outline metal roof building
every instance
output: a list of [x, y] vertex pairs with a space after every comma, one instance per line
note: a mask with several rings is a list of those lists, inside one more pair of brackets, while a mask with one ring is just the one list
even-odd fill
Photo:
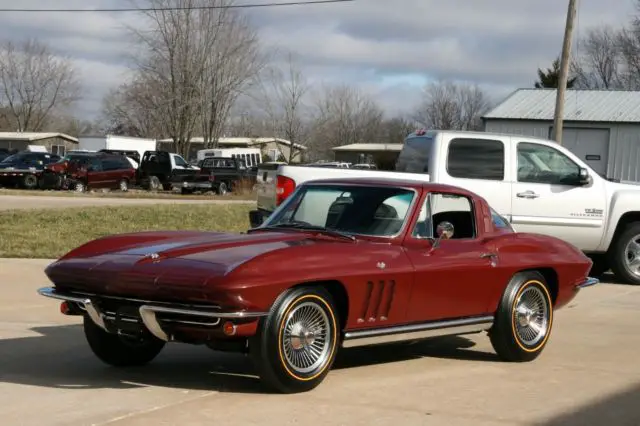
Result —
[[[634, 181], [640, 181], [640, 91], [575, 90], [570, 88], [565, 95], [564, 118], [562, 144], [581, 158], [598, 173], [609, 178]], [[550, 138], [552, 129], [556, 98], [556, 89], [518, 89], [482, 117], [486, 131]]]

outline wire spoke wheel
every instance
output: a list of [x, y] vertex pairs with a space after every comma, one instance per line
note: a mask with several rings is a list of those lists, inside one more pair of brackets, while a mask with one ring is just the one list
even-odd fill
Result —
[[310, 302], [306, 302], [295, 307], [285, 320], [283, 337], [281, 343], [284, 355], [291, 368], [300, 374], [308, 373], [323, 367], [328, 362], [331, 351], [331, 344], [332, 338], [331, 333], [330, 320], [326, 312], [317, 304]]
[[544, 339], [548, 331], [549, 317], [549, 308], [546, 296], [541, 289], [536, 286], [530, 286], [524, 290], [514, 305], [513, 318], [516, 333], [521, 342], [528, 346], [534, 346]]

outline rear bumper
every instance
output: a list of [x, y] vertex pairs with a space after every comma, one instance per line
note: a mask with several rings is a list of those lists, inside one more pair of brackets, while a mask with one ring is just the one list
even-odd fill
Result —
[[586, 279], [580, 282], [576, 285], [576, 289], [580, 289], [588, 287], [595, 285], [599, 283], [599, 280], [595, 278], [591, 277], [587, 277]]
[[[139, 323], [145, 327], [147, 331], [163, 341], [172, 341], [171, 334], [165, 329], [173, 325], [200, 326], [209, 328], [219, 326], [222, 319], [231, 320], [257, 319], [269, 314], [262, 312], [232, 311], [224, 311], [215, 305], [201, 306], [203, 305], [191, 306], [174, 303], [158, 302], [128, 298], [60, 291], [53, 287], [39, 288], [38, 293], [43, 296], [72, 303], [83, 312], [98, 326], [108, 332], [121, 332], [118, 329], [114, 330], [111, 324], [120, 321]], [[137, 313], [129, 311], [124, 318], [120, 312], [114, 312], [100, 306], [107, 299], [135, 307]]]

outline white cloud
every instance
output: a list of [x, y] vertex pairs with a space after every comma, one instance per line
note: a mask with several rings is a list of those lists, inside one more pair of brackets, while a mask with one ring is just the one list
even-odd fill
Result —
[[[420, 98], [420, 86], [425, 80], [442, 77], [477, 82], [499, 97], [517, 87], [532, 87], [537, 67], [547, 67], [560, 50], [566, 14], [566, 0], [511, 1], [503, 0], [450, 0], [446, 2], [433, 0], [358, 0], [341, 4], [245, 10], [259, 29], [262, 41], [267, 46], [284, 48], [296, 53], [311, 82], [326, 80], [360, 85], [391, 111], [409, 110]], [[84, 115], [93, 115], [100, 109], [100, 99], [108, 89], [122, 82], [126, 67], [124, 59], [132, 47], [124, 29], [125, 25], [140, 26], [140, 20], [135, 14], [125, 13], [40, 14], [30, 13], [2, 13], [0, 17], [0, 39], [37, 37], [51, 44], [56, 51], [72, 57], [82, 72], [87, 94], [80, 109]], [[601, 24], [624, 25], [633, 9], [631, 1], [580, 0], [576, 36], [583, 34], [588, 27]], [[0, 1], [0, 8], [60, 7], [83, 8], [130, 6], [129, 0], [67, 0], [55, 3], [38, 0]], [[241, 0], [245, 3], [263, 2], [267, 0]]]

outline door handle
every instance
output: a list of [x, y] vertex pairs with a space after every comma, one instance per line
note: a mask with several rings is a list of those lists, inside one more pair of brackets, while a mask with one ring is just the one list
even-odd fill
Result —
[[521, 192], [516, 194], [517, 196], [517, 197], [521, 198], [534, 199], [539, 197], [539, 194], [529, 190], [530, 191]]
[[490, 253], [482, 253], [480, 256], [480, 258], [487, 258], [491, 260], [490, 264], [493, 268], [494, 267], [497, 265], [497, 261], [498, 257], [497, 254], [488, 252]]

